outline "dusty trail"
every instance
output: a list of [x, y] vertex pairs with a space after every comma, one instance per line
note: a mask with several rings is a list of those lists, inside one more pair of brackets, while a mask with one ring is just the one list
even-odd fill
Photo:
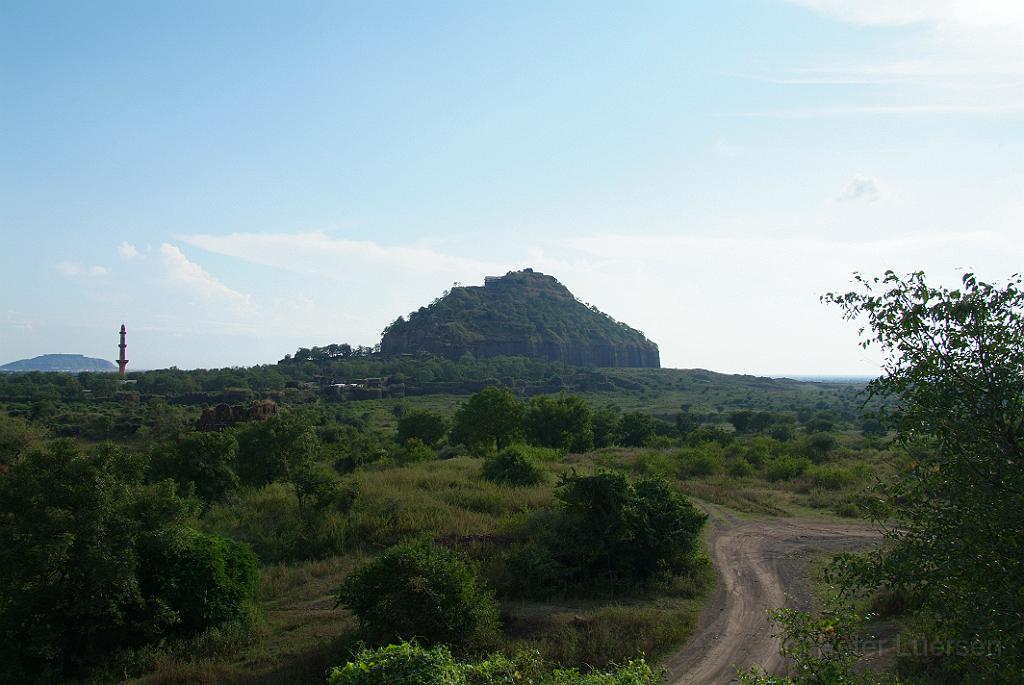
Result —
[[[780, 607], [806, 605], [808, 600], [805, 585], [807, 559], [812, 551], [862, 548], [881, 539], [877, 528], [854, 522], [825, 522], [784, 519], [740, 519], [721, 507], [706, 505], [711, 520], [707, 540], [710, 556], [718, 574], [718, 583], [715, 593], [702, 614], [697, 631], [682, 649], [666, 658], [662, 665], [668, 670], [668, 685], [720, 685], [736, 681], [736, 668], [760, 664], [771, 673], [777, 673], [784, 667], [766, 615], [767, 610]], [[794, 592], [805, 597], [787, 597]]]

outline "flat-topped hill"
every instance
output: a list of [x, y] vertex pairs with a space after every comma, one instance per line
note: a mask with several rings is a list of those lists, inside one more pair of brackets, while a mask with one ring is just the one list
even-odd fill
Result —
[[428, 306], [412, 313], [408, 320], [400, 317], [385, 330], [381, 343], [381, 352], [386, 355], [429, 353], [453, 359], [469, 353], [478, 358], [501, 356], [523, 356], [544, 358], [582, 367], [660, 367], [658, 347], [641, 332], [576, 299], [570, 291], [553, 277], [527, 269], [496, 277], [486, 277], [484, 286], [457, 286]]
[[87, 357], [79, 354], [48, 354], [28, 359], [23, 359], [0, 366], [0, 372], [29, 372], [33, 371], [52, 372], [65, 372], [76, 373], [85, 371], [94, 372], [107, 372], [116, 371], [117, 367], [111, 362], [103, 359]]

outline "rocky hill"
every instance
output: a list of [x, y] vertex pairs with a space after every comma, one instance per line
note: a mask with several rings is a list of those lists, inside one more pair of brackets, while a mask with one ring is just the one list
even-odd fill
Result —
[[400, 317], [385, 330], [381, 343], [381, 352], [386, 355], [430, 353], [455, 360], [468, 352], [478, 358], [501, 356], [522, 356], [539, 357], [585, 367], [660, 367], [658, 347], [640, 332], [577, 300], [570, 291], [553, 277], [527, 269], [496, 277], [486, 277], [484, 286], [457, 286], [430, 305], [412, 313], [408, 320]]
[[0, 372], [29, 372], [33, 371], [54, 372], [67, 372], [74, 373], [86, 371], [95, 372], [109, 372], [117, 370], [117, 366], [111, 362], [103, 359], [87, 357], [79, 354], [47, 354], [30, 359], [26, 359], [13, 362], [0, 366]]

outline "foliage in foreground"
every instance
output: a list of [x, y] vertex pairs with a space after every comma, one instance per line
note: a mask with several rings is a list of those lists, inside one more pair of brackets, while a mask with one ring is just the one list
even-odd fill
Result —
[[95, 665], [117, 651], [169, 637], [183, 637], [242, 615], [254, 599], [257, 582], [256, 558], [247, 546], [229, 539], [203, 534], [186, 525], [195, 512], [194, 505], [178, 497], [170, 483], [144, 485], [142, 461], [110, 446], [82, 455], [72, 442], [63, 441], [33, 451], [16, 461], [0, 480], [0, 680], [7, 682], [54, 682]]
[[776, 676], [768, 674], [758, 667], [737, 675], [740, 685], [878, 685], [900, 685], [901, 681], [854, 668], [861, 655], [858, 631], [862, 625], [860, 619], [850, 607], [840, 605], [817, 615], [790, 609], [783, 609], [772, 612], [770, 616], [777, 629], [773, 636], [781, 639], [780, 653], [792, 661], [792, 676]]
[[454, 551], [425, 542], [416, 542], [391, 548], [345, 580], [337, 601], [353, 612], [368, 635], [377, 642], [406, 638], [419, 638], [430, 644], [445, 643], [457, 646], [487, 646], [499, 631], [498, 611], [493, 593], [478, 580], [473, 569]]
[[605, 671], [594, 671], [585, 674], [576, 669], [545, 670], [536, 654], [524, 653], [512, 658], [497, 654], [476, 662], [458, 662], [443, 644], [427, 649], [415, 643], [403, 642], [373, 650], [365, 649], [356, 654], [354, 660], [332, 670], [328, 678], [329, 685], [654, 685], [662, 680], [642, 658], [629, 661], [624, 665]]
[[897, 400], [887, 419], [897, 431], [897, 442], [907, 449], [913, 459], [892, 483], [881, 488], [876, 518], [887, 527], [892, 546], [876, 552], [847, 559], [840, 569], [839, 583], [869, 589], [880, 586], [909, 595], [928, 625], [928, 643], [963, 646], [928, 655], [934, 661], [926, 666], [947, 682], [994, 683], [1024, 683], [1024, 428], [1024, 296], [1019, 275], [1000, 288], [977, 280], [973, 274], [963, 275], [961, 289], [931, 288], [920, 271], [904, 279], [889, 271], [882, 279], [857, 278], [863, 290], [824, 298], [842, 307], [848, 318], [867, 317], [870, 330], [862, 345], [878, 345], [886, 356], [884, 375], [869, 385], [869, 392]]

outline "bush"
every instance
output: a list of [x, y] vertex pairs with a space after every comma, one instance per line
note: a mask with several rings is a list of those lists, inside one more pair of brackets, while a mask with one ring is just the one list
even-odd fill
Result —
[[694, 477], [707, 476], [721, 471], [723, 467], [722, 449], [714, 443], [710, 443], [701, 448], [686, 450], [679, 453], [679, 463], [678, 476], [683, 479]]
[[856, 479], [851, 471], [848, 469], [837, 466], [812, 466], [808, 468], [803, 475], [815, 486], [821, 488], [834, 491], [841, 490], [855, 482]]
[[784, 457], [779, 457], [770, 462], [764, 470], [764, 475], [767, 480], [773, 482], [784, 480], [791, 480], [803, 474], [811, 465], [810, 461], [804, 458]]
[[444, 643], [460, 646], [478, 646], [491, 643], [499, 627], [497, 606], [492, 593], [479, 582], [473, 569], [455, 552], [426, 542], [420, 542], [391, 547], [379, 557], [346, 579], [338, 595], [338, 602], [353, 612], [373, 640], [385, 641], [401, 637], [418, 637], [430, 644]]
[[416, 438], [426, 445], [432, 447], [436, 447], [448, 432], [450, 425], [448, 418], [438, 413], [427, 410], [418, 410], [401, 415], [398, 424], [397, 441], [401, 444], [405, 444], [410, 438]]
[[435, 460], [437, 458], [437, 454], [430, 446], [420, 439], [415, 437], [411, 437], [405, 441], [399, 449], [394, 452], [395, 460], [400, 464], [410, 464], [418, 462]]
[[729, 465], [728, 470], [729, 475], [738, 478], [750, 477], [754, 475], [756, 471], [752, 464], [743, 457], [738, 457]]
[[700, 531], [707, 517], [696, 509], [687, 499], [670, 488], [664, 479], [642, 479], [632, 483], [620, 474], [604, 472], [591, 476], [579, 476], [574, 473], [562, 477], [556, 494], [561, 504], [562, 518], [558, 525], [560, 535], [553, 540], [552, 556], [566, 567], [578, 583], [600, 581], [614, 584], [623, 580], [644, 582], [677, 569], [697, 548]]
[[655, 425], [652, 417], [641, 412], [627, 412], [622, 415], [619, 421], [617, 429], [619, 445], [630, 447], [644, 447], [654, 434]]
[[179, 435], [175, 440], [156, 448], [151, 457], [150, 476], [153, 481], [171, 479], [184, 488], [193, 488], [196, 494], [207, 502], [220, 501], [237, 487], [239, 480], [234, 468], [238, 451], [238, 442], [231, 433], [191, 432]]
[[495, 654], [476, 662], [458, 662], [446, 646], [422, 647], [414, 642], [403, 642], [375, 649], [363, 649], [355, 655], [354, 660], [331, 670], [328, 677], [328, 685], [617, 685], [656, 685], [662, 678], [654, 673], [642, 658], [628, 661], [624, 665], [605, 671], [593, 671], [583, 674], [577, 669], [556, 669], [545, 673], [537, 653], [527, 652], [511, 657]]
[[224, 537], [204, 534], [186, 527], [162, 530], [150, 542], [153, 548], [143, 557], [148, 560], [141, 573], [144, 592], [148, 590], [175, 613], [174, 633], [180, 635], [193, 635], [210, 626], [239, 618], [254, 599], [258, 582], [257, 559], [248, 546]]
[[594, 448], [593, 413], [588, 403], [581, 397], [561, 394], [557, 399], [543, 396], [539, 396], [532, 399], [526, 412], [524, 420], [525, 433], [528, 443], [573, 452], [587, 452]]
[[501, 450], [513, 441], [522, 432], [523, 405], [510, 391], [491, 386], [473, 395], [456, 412], [453, 422], [451, 439], [454, 443], [466, 445], [471, 452], [478, 455], [486, 454], [495, 448]]
[[536, 465], [526, 449], [518, 445], [512, 445], [484, 462], [482, 473], [485, 479], [498, 484], [513, 486], [532, 486], [544, 481], [544, 472]]
[[830, 452], [835, 449], [837, 445], [837, 441], [835, 437], [829, 433], [823, 432], [819, 432], [808, 436], [805, 443], [805, 450], [810, 459], [816, 463], [819, 463], [827, 458]]
[[197, 503], [180, 499], [169, 480], [152, 486], [143, 484], [143, 461], [107, 445], [86, 456], [71, 443], [63, 441], [26, 454], [0, 478], [0, 681], [25, 683], [65, 681], [68, 674], [80, 674], [109, 657], [114, 651], [133, 648], [168, 636], [186, 636], [243, 613], [255, 592], [255, 561], [243, 545], [193, 531], [186, 525], [197, 514]]
[[277, 415], [265, 421], [254, 422], [236, 429], [239, 446], [238, 459], [238, 472], [242, 482], [250, 485], [261, 486], [274, 481], [289, 480], [294, 472], [308, 466], [317, 458], [320, 448], [319, 439], [311, 423], [303, 416], [294, 412], [290, 412]]

